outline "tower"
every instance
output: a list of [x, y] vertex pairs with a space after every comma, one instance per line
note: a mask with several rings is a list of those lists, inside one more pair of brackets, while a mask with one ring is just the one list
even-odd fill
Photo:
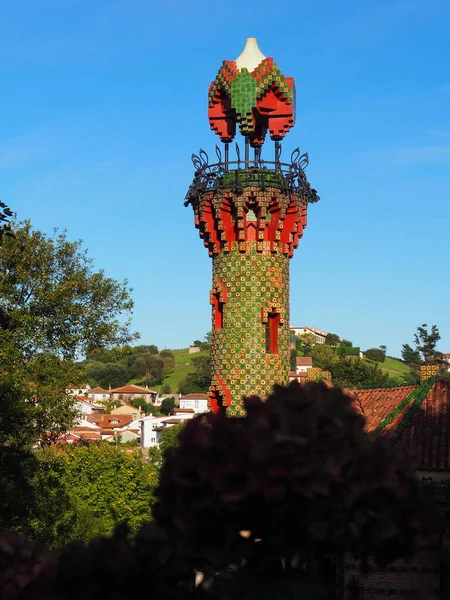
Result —
[[[209, 401], [212, 411], [225, 410], [231, 415], [243, 415], [242, 397], [254, 394], [265, 396], [269, 394], [274, 383], [287, 384], [290, 359], [289, 286], [289, 262], [306, 226], [307, 205], [320, 199], [307, 181], [304, 171], [309, 159], [297, 149], [292, 152], [289, 164], [281, 162], [281, 141], [295, 122], [295, 90], [293, 78], [284, 76], [272, 58], [266, 58], [261, 52], [254, 38], [249, 38], [241, 55], [234, 61], [225, 60], [209, 89], [208, 100], [208, 115], [211, 129], [220, 137], [223, 147], [216, 146], [217, 163], [210, 164], [207, 154], [202, 150], [192, 158], [195, 170], [194, 179], [188, 191], [185, 204], [193, 207], [196, 226], [213, 262], [210, 300], [212, 307], [211, 382]], [[274, 143], [274, 153], [271, 160], [262, 160], [262, 149], [267, 132]], [[230, 158], [230, 145], [235, 137], [237, 127], [244, 138], [244, 155], [235, 144], [235, 157]]]

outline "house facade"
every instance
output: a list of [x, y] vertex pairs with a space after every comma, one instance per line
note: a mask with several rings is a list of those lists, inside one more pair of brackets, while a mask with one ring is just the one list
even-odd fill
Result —
[[201, 393], [192, 393], [180, 396], [179, 401], [179, 405], [180, 409], [192, 409], [196, 413], [203, 413], [209, 411], [208, 402], [208, 395]]
[[306, 334], [310, 334], [314, 335], [316, 344], [324, 344], [326, 337], [328, 334], [327, 332], [320, 330], [316, 328], [305, 326], [299, 327], [295, 327], [291, 326], [291, 331], [297, 336]]
[[110, 390], [110, 396], [111, 400], [118, 400], [124, 403], [128, 403], [132, 400], [139, 398], [144, 398], [147, 403], [155, 403], [157, 398], [158, 393], [155, 391], [149, 389], [134, 385], [128, 385], [117, 388]]

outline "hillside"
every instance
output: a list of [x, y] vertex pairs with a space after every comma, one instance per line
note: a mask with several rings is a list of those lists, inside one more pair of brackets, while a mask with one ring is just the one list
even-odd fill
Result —
[[[171, 392], [175, 393], [177, 392], [180, 381], [184, 379], [188, 373], [192, 373], [194, 370], [192, 363], [192, 358], [196, 357], [205, 356], [209, 353], [206, 351], [201, 351], [196, 353], [190, 354], [187, 348], [185, 349], [170, 350], [173, 352], [175, 359], [175, 366], [171, 374], [165, 378], [163, 384], [157, 385], [152, 385], [152, 389], [159, 392], [162, 386], [167, 384], [171, 387]], [[143, 381], [133, 380], [129, 383], [135, 383], [142, 386]]]
[[[395, 358], [390, 357], [386, 357], [385, 361], [377, 363], [383, 371], [388, 372], [390, 378], [400, 383], [410, 371], [409, 367], [404, 363], [400, 360]], [[364, 360], [371, 363], [375, 362], [367, 359]]]
[[[175, 367], [171, 374], [167, 376], [162, 384], [152, 385], [152, 389], [159, 391], [163, 385], [167, 384], [171, 387], [171, 392], [177, 393], [180, 381], [184, 379], [188, 373], [194, 372], [192, 361], [193, 357], [206, 356], [209, 352], [203, 351], [189, 355], [188, 348], [182, 349], [172, 350], [175, 358]], [[387, 357], [384, 362], [378, 363], [382, 370], [388, 373], [391, 379], [400, 384], [409, 372], [409, 368], [400, 360], [392, 357]], [[139, 385], [144, 385], [143, 381], [139, 379], [134, 379], [129, 382]], [[372, 364], [375, 362], [368, 359], [363, 359], [367, 362]]]

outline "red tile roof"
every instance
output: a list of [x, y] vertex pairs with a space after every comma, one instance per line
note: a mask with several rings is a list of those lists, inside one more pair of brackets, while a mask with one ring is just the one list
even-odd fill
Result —
[[450, 378], [438, 378], [436, 382], [416, 411], [411, 410], [412, 418], [400, 435], [399, 443], [410, 451], [415, 459], [417, 469], [426, 471], [437, 470], [450, 470]]
[[180, 401], [182, 399], [208, 399], [208, 397], [206, 394], [202, 393], [189, 393], [191, 394], [184, 395], [180, 397]]
[[[348, 389], [343, 389], [343, 391], [355, 399], [355, 407], [366, 419], [366, 430], [370, 433], [408, 396], [415, 390], [417, 386], [403, 386], [391, 388], [379, 388], [358, 390]], [[385, 431], [394, 429], [396, 424], [401, 417], [401, 413], [390, 424], [386, 426]]]
[[[391, 413], [416, 390], [419, 386], [405, 386], [393, 388], [384, 388], [365, 390], [343, 390], [354, 398], [355, 408], [366, 417], [366, 430], [370, 433], [374, 433], [379, 426], [383, 425], [381, 431], [390, 433], [394, 444], [407, 449], [413, 458], [417, 469], [423, 471], [435, 471], [450, 470], [450, 378], [442, 377], [437, 379], [423, 400], [420, 399], [420, 391], [426, 392], [425, 383], [418, 389], [417, 404], [413, 397], [396, 415]], [[387, 419], [391, 415], [391, 420]]]
[[175, 408], [174, 410], [175, 414], [178, 413], [193, 413], [195, 412], [194, 409], [190, 408]]
[[93, 415], [87, 415], [86, 421], [96, 424], [99, 427], [103, 429], [111, 429], [125, 426], [133, 420], [132, 415], [114, 414], [91, 414]]
[[100, 387], [96, 387], [89, 390], [88, 395], [91, 394], [109, 394], [109, 391], [104, 389]]
[[156, 394], [156, 392], [139, 386], [133, 385], [126, 385], [128, 386], [124, 386], [110, 390], [110, 393], [114, 393], [135, 394]]
[[312, 357], [297, 357], [296, 360], [296, 365], [299, 366], [308, 366], [312, 367], [313, 366]]

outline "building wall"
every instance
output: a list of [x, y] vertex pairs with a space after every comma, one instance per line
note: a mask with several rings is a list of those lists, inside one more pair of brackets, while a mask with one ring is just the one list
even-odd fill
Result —
[[[213, 331], [211, 355], [212, 393], [217, 392], [225, 400], [229, 397], [228, 415], [243, 415], [242, 397], [254, 394], [265, 396], [269, 394], [274, 383], [288, 384], [290, 352], [289, 302], [289, 258], [283, 254], [266, 251], [258, 252], [256, 242], [252, 242], [245, 252], [240, 252], [236, 243], [231, 251], [222, 253], [213, 257], [213, 289], [222, 289], [226, 294], [226, 300], [223, 304], [223, 327], [215, 328], [214, 305], [213, 308]], [[274, 309], [280, 316], [280, 323], [278, 327], [278, 353], [270, 353], [266, 351], [266, 333], [268, 314]]]
[[200, 398], [200, 399], [191, 398], [187, 399], [180, 398], [180, 408], [189, 409], [193, 409], [196, 413], [200, 413], [207, 412], [209, 409], [208, 404], [208, 400]]

